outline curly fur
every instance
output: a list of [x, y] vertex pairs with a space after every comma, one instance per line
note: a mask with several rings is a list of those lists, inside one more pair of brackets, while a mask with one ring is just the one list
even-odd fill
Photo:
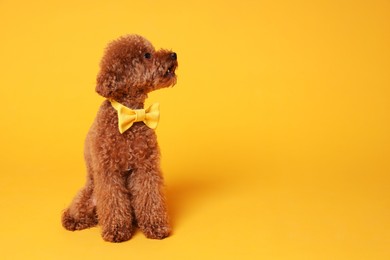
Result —
[[[69, 231], [79, 230], [95, 226], [99, 224], [102, 228], [102, 236], [104, 240], [112, 242], [121, 242], [130, 239], [134, 231], [135, 225], [139, 227], [148, 238], [159, 239], [167, 237], [171, 230], [169, 223], [163, 188], [163, 179], [159, 165], [160, 155], [155, 132], [141, 122], [134, 123], [132, 127], [122, 134], [119, 133], [117, 113], [107, 99], [101, 106], [87, 136], [85, 144], [85, 157], [87, 172], [87, 179], [85, 187], [81, 189], [72, 202], [62, 215], [62, 224]], [[155, 51], [151, 43], [139, 35], [129, 35], [120, 38], [108, 45], [100, 65], [100, 71], [97, 77], [96, 91], [105, 98], [112, 99], [132, 109], [142, 109], [148, 92], [164, 87], [173, 86], [176, 82], [175, 70], [177, 66], [176, 53], [166, 50]]]

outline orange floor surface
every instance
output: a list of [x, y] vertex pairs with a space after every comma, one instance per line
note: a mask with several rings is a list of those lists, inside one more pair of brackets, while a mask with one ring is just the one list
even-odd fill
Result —
[[[359, 1], [285, 1], [214, 1], [210, 0], [184, 1], [20, 1], [0, 0], [0, 259], [300, 259], [366, 259], [373, 260], [390, 259], [390, 2], [385, 0]], [[149, 240], [139, 231], [127, 242], [115, 244], [102, 241], [99, 227], [77, 232], [63, 230], [60, 221], [61, 213], [84, 182], [83, 141], [102, 100], [94, 91], [99, 62], [107, 43], [121, 35], [130, 33], [142, 34], [158, 48], [168, 48], [177, 52], [179, 63], [177, 86], [150, 94], [147, 104], [158, 101], [161, 105], [161, 118], [157, 133], [162, 155], [162, 164], [173, 231], [173, 235], [163, 241]]]

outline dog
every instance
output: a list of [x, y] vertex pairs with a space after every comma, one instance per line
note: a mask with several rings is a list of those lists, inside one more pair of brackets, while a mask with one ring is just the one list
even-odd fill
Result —
[[117, 129], [120, 122], [117, 106], [135, 111], [140, 111], [145, 114], [144, 103], [149, 92], [159, 89], [176, 85], [177, 78], [175, 71], [178, 66], [177, 53], [163, 49], [156, 51], [151, 43], [140, 35], [126, 35], [110, 43], [107, 47], [100, 64], [100, 70], [97, 77], [96, 92], [105, 98], [86, 137], [84, 154], [87, 172], [87, 178], [85, 186], [80, 190], [70, 205], [62, 214], [62, 224], [64, 228], [71, 231], [80, 230], [100, 225], [102, 229], [102, 237], [105, 241], [114, 242], [121, 242], [131, 239], [137, 226], [147, 238], [156, 239], [162, 239], [170, 235], [171, 230], [168, 217], [165, 195], [163, 189], [163, 178], [160, 168], [160, 154], [155, 131], [144, 122], [136, 121], [126, 130]]

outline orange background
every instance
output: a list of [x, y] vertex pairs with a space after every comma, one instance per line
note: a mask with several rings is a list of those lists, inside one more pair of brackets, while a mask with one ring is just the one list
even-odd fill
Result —
[[[0, 259], [7, 259], [364, 259], [390, 259], [390, 20], [390, 1], [359, 1], [202, 1], [35, 1], [18, 1], [0, 0], [0, 7], [0, 117], [1, 127], [0, 144]], [[102, 99], [93, 91], [99, 62], [107, 42], [127, 33], [141, 33], [158, 48], [171, 48], [179, 54], [178, 84], [174, 88], [161, 90], [150, 95], [148, 103], [158, 101], [161, 105], [161, 120], [157, 132], [162, 153], [162, 167], [165, 175], [169, 207], [174, 229], [173, 235], [162, 241], [147, 240], [139, 230], [130, 241], [119, 244], [105, 243], [100, 236], [100, 227], [78, 232], [67, 232], [60, 225], [60, 214], [84, 182], [83, 141]]]

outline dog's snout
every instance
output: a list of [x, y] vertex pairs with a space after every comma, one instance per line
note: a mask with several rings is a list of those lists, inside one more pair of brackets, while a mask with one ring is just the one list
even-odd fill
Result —
[[173, 60], [177, 60], [177, 54], [174, 52], [173, 51], [170, 55], [171, 59]]

